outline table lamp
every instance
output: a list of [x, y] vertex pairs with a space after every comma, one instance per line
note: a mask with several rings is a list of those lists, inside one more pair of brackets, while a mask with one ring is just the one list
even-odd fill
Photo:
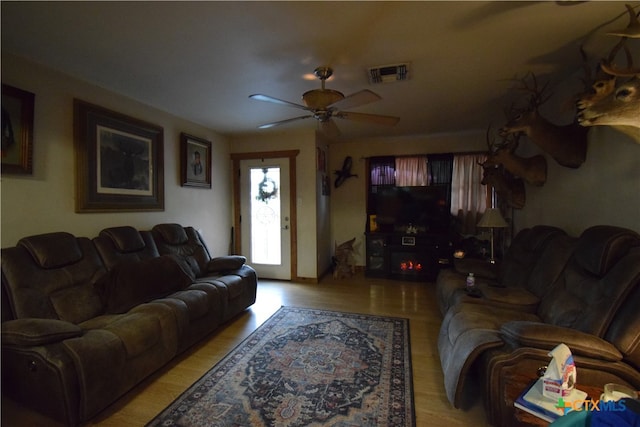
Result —
[[484, 213], [477, 225], [478, 227], [490, 229], [490, 242], [491, 248], [490, 263], [495, 264], [496, 261], [494, 255], [494, 228], [504, 228], [508, 227], [508, 223], [505, 220], [501, 214], [499, 209], [495, 208], [487, 208]]

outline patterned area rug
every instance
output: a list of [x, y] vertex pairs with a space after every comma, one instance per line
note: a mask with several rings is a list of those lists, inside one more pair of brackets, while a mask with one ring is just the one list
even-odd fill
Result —
[[286, 427], [309, 426], [372, 427], [376, 426], [403, 427], [415, 426], [410, 353], [408, 319], [386, 317], [303, 308], [283, 307], [269, 319], [153, 420], [147, 426], [205, 426], [210, 427], [253, 426]]

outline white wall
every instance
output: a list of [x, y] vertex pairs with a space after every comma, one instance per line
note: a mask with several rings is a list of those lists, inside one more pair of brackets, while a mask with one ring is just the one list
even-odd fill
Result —
[[[79, 236], [94, 237], [104, 227], [130, 225], [144, 230], [163, 222], [175, 222], [201, 229], [211, 251], [218, 256], [228, 253], [231, 226], [229, 145], [227, 140], [211, 130], [134, 101], [130, 99], [15, 57], [2, 54], [2, 82], [35, 94], [34, 146], [34, 173], [30, 176], [3, 175], [1, 181], [1, 247], [14, 246], [20, 237], [55, 231], [67, 231]], [[127, 115], [162, 126], [164, 133], [165, 206], [164, 212], [132, 213], [75, 213], [75, 187], [73, 125], [73, 98], [78, 98]], [[182, 131], [212, 141], [212, 189], [204, 189], [181, 187], [179, 176], [179, 136]]]
[[[546, 185], [539, 187], [526, 186], [527, 198], [525, 209], [514, 212], [514, 221], [518, 229], [538, 224], [554, 225], [564, 229], [570, 234], [578, 235], [589, 226], [603, 224], [622, 226], [640, 232], [640, 143], [634, 141], [629, 137], [607, 126], [598, 126], [590, 129], [588, 135], [587, 159], [577, 170], [560, 166], [552, 159], [548, 157], [548, 173]], [[536, 152], [535, 148], [529, 147], [531, 153]]]
[[309, 130], [257, 133], [249, 135], [238, 136], [231, 139], [231, 152], [236, 153], [263, 152], [268, 151], [300, 150], [299, 154], [296, 159], [296, 174], [297, 192], [296, 196], [297, 216], [298, 267], [297, 272], [298, 277], [305, 278], [317, 278], [317, 261], [316, 254], [317, 243], [316, 232], [317, 228], [316, 219], [317, 204], [316, 193], [316, 145], [315, 130]]

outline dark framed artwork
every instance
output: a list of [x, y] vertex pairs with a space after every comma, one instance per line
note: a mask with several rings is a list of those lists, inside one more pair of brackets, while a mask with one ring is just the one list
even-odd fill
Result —
[[207, 188], [211, 188], [211, 142], [185, 133], [181, 133], [180, 138], [180, 147], [181, 153], [180, 157], [181, 165], [181, 185], [185, 186]]
[[164, 211], [164, 200], [163, 127], [140, 120], [76, 99], [74, 103], [74, 133], [76, 157], [76, 212], [151, 211]]
[[33, 174], [33, 142], [34, 108], [35, 94], [2, 83], [2, 95], [1, 122], [2, 128], [1, 151], [1, 168], [3, 174]]

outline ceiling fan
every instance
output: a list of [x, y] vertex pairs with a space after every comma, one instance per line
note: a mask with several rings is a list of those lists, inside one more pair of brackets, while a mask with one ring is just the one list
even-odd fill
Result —
[[380, 100], [380, 96], [369, 90], [362, 90], [345, 97], [341, 92], [325, 88], [325, 81], [334, 73], [330, 67], [319, 67], [314, 70], [314, 75], [321, 80], [321, 88], [308, 91], [301, 96], [305, 105], [298, 104], [261, 94], [253, 94], [248, 97], [252, 99], [269, 102], [292, 107], [308, 111], [310, 114], [261, 125], [261, 129], [268, 128], [303, 119], [314, 118], [318, 121], [323, 132], [331, 136], [337, 136], [341, 133], [332, 118], [337, 118], [384, 125], [393, 126], [399, 121], [399, 117], [343, 111], [343, 109], [356, 107]]

